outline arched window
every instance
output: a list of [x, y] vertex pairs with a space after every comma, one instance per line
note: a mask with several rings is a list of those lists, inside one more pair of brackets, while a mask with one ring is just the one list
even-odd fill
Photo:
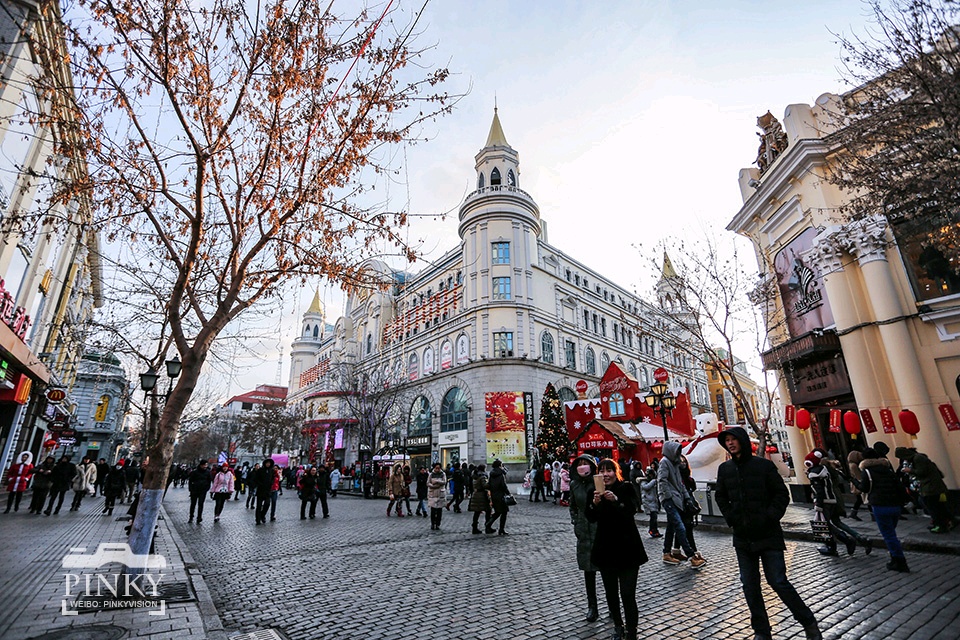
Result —
[[585, 354], [585, 372], [590, 375], [596, 375], [596, 360], [595, 353], [591, 347], [587, 347]]
[[313, 336], [314, 338], [318, 337], [319, 331], [319, 325], [315, 325], [313, 329]]
[[366, 351], [367, 355], [371, 354], [373, 350], [373, 339], [372, 334], [368, 333], [366, 343]]
[[509, 169], [507, 177], [508, 185], [513, 187], [517, 186], [515, 172], [511, 169]]
[[543, 332], [541, 339], [541, 358], [544, 363], [552, 364], [555, 362], [554, 349], [554, 341], [552, 335], [547, 332]]
[[309, 324], [306, 324], [304, 328], [303, 335], [305, 336], [309, 336], [311, 332], [311, 328]]
[[478, 189], [483, 189], [485, 186], [485, 177], [483, 173], [481, 172], [478, 177]]
[[466, 394], [458, 387], [453, 387], [447, 392], [442, 401], [440, 418], [441, 422], [440, 431], [445, 432], [467, 429], [467, 416], [468, 410]]
[[635, 363], [631, 361], [628, 366], [628, 374], [635, 379], [637, 378], [637, 367]]
[[558, 389], [558, 394], [562, 403], [572, 401], [577, 399], [577, 395], [571, 388], [567, 387], [562, 387]]
[[648, 371], [646, 367], [641, 367], [640, 372], [641, 374], [640, 378], [640, 382], [641, 386], [645, 387], [649, 386], [649, 378]]
[[413, 402], [410, 411], [408, 423], [408, 436], [419, 436], [430, 435], [432, 430], [432, 420], [430, 404], [428, 399], [424, 396], [419, 396]]
[[498, 168], [494, 168], [491, 173], [491, 186], [496, 186], [501, 185], [501, 175]]
[[611, 416], [621, 416], [625, 415], [625, 409], [624, 396], [620, 393], [613, 393], [609, 398], [609, 412]]
[[606, 352], [602, 352], [600, 360], [600, 370], [601, 374], [605, 373], [610, 363], [610, 358]]
[[415, 353], [411, 353], [409, 357], [408, 364], [408, 377], [411, 381], [419, 379], [419, 356]]

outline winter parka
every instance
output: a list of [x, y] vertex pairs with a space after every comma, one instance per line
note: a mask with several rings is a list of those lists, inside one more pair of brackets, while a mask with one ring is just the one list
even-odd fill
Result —
[[[66, 490], [70, 487], [73, 480], [77, 473], [77, 466], [68, 460], [60, 460], [56, 465], [52, 477], [52, 490], [56, 492]], [[100, 477], [100, 470], [98, 465], [98, 480]], [[105, 481], [106, 474], [102, 477]]]
[[862, 460], [858, 468], [861, 473], [860, 488], [867, 497], [867, 501], [870, 506], [887, 507], [901, 507], [909, 500], [903, 485], [889, 461], [885, 458], [871, 458]]
[[642, 497], [642, 507], [644, 512], [648, 514], [658, 513], [660, 510], [660, 503], [658, 497], [657, 485], [658, 481], [655, 475], [651, 474], [650, 479], [645, 479], [641, 478], [639, 485]]
[[214, 478], [212, 486], [213, 493], [233, 493], [234, 489], [234, 473], [228, 470], [227, 472], [219, 471]]
[[426, 484], [427, 494], [427, 503], [429, 508], [443, 508], [446, 503], [445, 493], [446, 493], [447, 478], [443, 471], [431, 472], [428, 477]]
[[[596, 464], [590, 456], [583, 455], [574, 460], [572, 464], [570, 498], [569, 502], [570, 518], [577, 541], [577, 559], [578, 567], [583, 571], [598, 571], [591, 558], [596, 536], [597, 523], [589, 520], [586, 514], [587, 506], [592, 495], [593, 485], [593, 477], [596, 473]], [[584, 477], [580, 476], [577, 468], [585, 463], [591, 467], [590, 475]]]
[[484, 472], [478, 471], [473, 481], [473, 489], [468, 506], [468, 510], [472, 512], [485, 512], [490, 510], [491, 506], [488, 494], [489, 490], [489, 482], [487, 474]]
[[920, 493], [922, 497], [935, 496], [948, 492], [943, 478], [943, 474], [938, 467], [929, 457], [913, 448], [897, 447], [895, 452], [896, 457], [904, 461], [911, 466], [912, 474], [920, 484]]
[[681, 451], [682, 447], [679, 442], [669, 441], [663, 444], [663, 456], [658, 467], [657, 480], [658, 496], [661, 504], [670, 500], [677, 507], [678, 511], [683, 511], [685, 490], [679, 467]]
[[74, 491], [84, 491], [93, 492], [97, 477], [97, 466], [92, 462], [77, 464], [77, 472], [73, 479], [72, 487]]
[[601, 570], [620, 570], [637, 567], [649, 561], [634, 516], [638, 510], [636, 493], [629, 483], [617, 480], [609, 489], [617, 496], [616, 503], [602, 498], [596, 506], [593, 502], [594, 489], [589, 489], [586, 514], [589, 521], [597, 523], [597, 529], [591, 557], [592, 562]]
[[212, 480], [209, 470], [202, 468], [198, 465], [190, 474], [188, 478], [188, 488], [191, 496], [197, 496], [202, 495], [210, 491]]
[[[11, 466], [8, 471], [8, 483], [7, 490], [10, 492], [22, 492], [26, 490], [32, 476], [34, 467], [32, 463], [33, 456], [30, 452], [24, 451], [17, 456], [16, 461]], [[26, 462], [21, 461], [25, 453], [28, 457]]]
[[743, 427], [732, 427], [719, 434], [719, 442], [724, 445], [727, 434], [733, 435], [739, 441], [741, 450], [740, 455], [721, 464], [718, 469], [716, 501], [727, 523], [734, 530], [733, 541], [734, 547], [755, 552], [786, 548], [780, 523], [789, 503], [789, 493], [774, 463], [769, 460], [752, 455], [750, 439]]

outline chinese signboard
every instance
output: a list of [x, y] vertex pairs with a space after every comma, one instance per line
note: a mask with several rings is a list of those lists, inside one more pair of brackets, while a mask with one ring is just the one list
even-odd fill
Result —
[[939, 407], [939, 411], [948, 430], [953, 431], [960, 430], [960, 421], [951, 404], [941, 404]]
[[31, 319], [26, 314], [26, 308], [16, 306], [14, 296], [6, 290], [4, 281], [0, 278], [0, 321], [12, 329], [15, 335], [21, 340], [23, 340], [31, 324]]
[[869, 409], [864, 409], [860, 411], [860, 412], [864, 427], [867, 433], [876, 433], [877, 429], [876, 424], [871, 413]]
[[812, 403], [822, 399], [851, 393], [850, 381], [841, 358], [831, 358], [813, 364], [796, 367], [787, 372], [787, 380], [791, 394], [791, 398], [795, 404], [803, 404]]
[[887, 408], [880, 409], [880, 415], [883, 432], [889, 434], [896, 433], [896, 428], [894, 422], [892, 411]]
[[532, 392], [524, 392], [524, 410], [525, 432], [527, 447], [528, 462], [533, 459], [533, 450], [535, 442], [534, 433], [534, 423], [533, 396]]

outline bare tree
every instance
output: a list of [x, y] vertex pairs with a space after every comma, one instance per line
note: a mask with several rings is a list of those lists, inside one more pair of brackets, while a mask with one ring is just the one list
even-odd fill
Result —
[[332, 3], [218, 0], [198, 4], [189, 0], [79, 0], [65, 24], [74, 84], [54, 69], [43, 68], [37, 82], [41, 95], [70, 95], [71, 100], [54, 108], [53, 118], [76, 134], [57, 141], [56, 153], [65, 158], [85, 157], [89, 176], [64, 176], [54, 196], [64, 203], [88, 196], [109, 240], [118, 241], [134, 258], [140, 281], [156, 289], [156, 295], [121, 302], [145, 308], [157, 342], [155, 366], [174, 353], [182, 360], [183, 370], [159, 414], [157, 442], [150, 448], [143, 495], [130, 536], [135, 553], [147, 553], [182, 416], [214, 341], [231, 322], [262, 301], [277, 295], [284, 282], [322, 276], [351, 287], [363, 280], [362, 261], [389, 248], [412, 258], [399, 233], [407, 215], [361, 205], [366, 172], [382, 171], [386, 147], [414, 137], [421, 122], [447, 111], [452, 102], [439, 88], [449, 75], [445, 69], [431, 70], [414, 46], [417, 18], [388, 3], [374, 12], [336, 12]]
[[265, 456], [271, 453], [279, 453], [281, 449], [290, 449], [298, 438], [303, 419], [301, 414], [281, 405], [258, 405], [255, 409], [247, 412], [241, 417], [239, 443], [248, 450], [258, 451]]
[[690, 367], [704, 367], [718, 375], [720, 383], [732, 395], [735, 406], [759, 441], [759, 450], [764, 452], [769, 433], [770, 418], [775, 406], [776, 391], [783, 374], [781, 368], [765, 371], [760, 383], [766, 391], [756, 408], [742, 382], [741, 364], [756, 359], [784, 334], [785, 327], [771, 267], [759, 279], [743, 264], [735, 243], [720, 244], [715, 238], [706, 237], [701, 240], [678, 243], [670, 253], [678, 259], [671, 271], [665, 268], [658, 304], [648, 306], [646, 324], [637, 328], [662, 340], [669, 350], [678, 356], [678, 363], [688, 362]]
[[394, 434], [400, 424], [406, 426], [406, 421], [398, 402], [403, 391], [403, 384], [395, 377], [395, 372], [385, 367], [363, 367], [352, 364], [341, 364], [330, 372], [335, 387], [340, 394], [341, 412], [355, 423], [352, 429], [358, 440], [358, 459], [362, 462], [372, 456], [380, 442]]
[[956, 188], [960, 181], [960, 83], [956, 82], [960, 72], [960, 4], [949, 0], [866, 0], [866, 4], [875, 19], [875, 28], [864, 36], [839, 37], [848, 82], [855, 88], [845, 96], [838, 118], [844, 125], [832, 137], [840, 150], [830, 180], [852, 195], [845, 212], [854, 219], [883, 213], [890, 220], [898, 237], [910, 239], [917, 238], [928, 252], [923, 259], [929, 265], [935, 263], [954, 279], [960, 278], [960, 191]]

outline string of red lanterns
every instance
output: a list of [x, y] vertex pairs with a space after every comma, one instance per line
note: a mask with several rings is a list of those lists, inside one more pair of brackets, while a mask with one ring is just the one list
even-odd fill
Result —
[[[899, 413], [899, 421], [903, 432], [915, 439], [920, 430], [919, 421], [916, 414], [908, 408], [904, 408]], [[848, 409], [842, 416], [844, 430], [855, 440], [862, 430], [860, 418], [857, 412]], [[804, 408], [798, 408], [795, 413], [795, 426], [803, 432], [811, 427], [811, 412]]]

